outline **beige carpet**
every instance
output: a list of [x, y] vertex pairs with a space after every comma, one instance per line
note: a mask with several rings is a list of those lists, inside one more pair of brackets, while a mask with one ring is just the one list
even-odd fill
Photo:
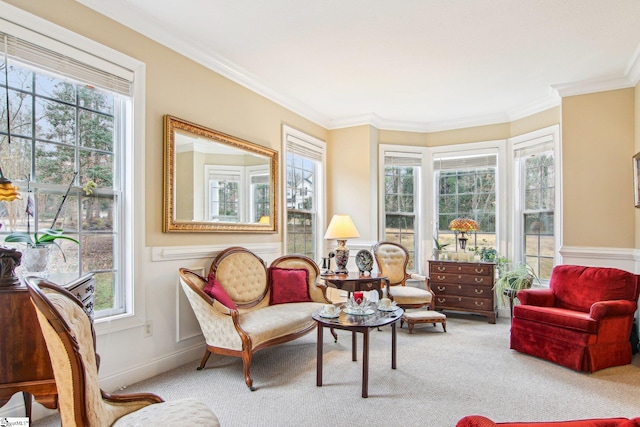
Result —
[[[499, 318], [496, 325], [489, 324], [481, 317], [448, 314], [447, 333], [442, 332], [441, 326], [417, 325], [410, 336], [406, 326], [398, 332], [398, 370], [390, 370], [390, 328], [371, 332], [369, 398], [361, 399], [361, 349], [358, 362], [351, 362], [351, 334], [338, 330], [339, 340], [336, 344], [328, 332], [324, 337], [324, 386], [316, 388], [316, 331], [298, 340], [260, 352], [254, 356], [252, 374], [257, 391], [251, 393], [244, 383], [240, 359], [213, 355], [204, 371], [196, 371], [197, 360], [172, 371], [128, 387], [124, 392], [148, 391], [157, 393], [166, 400], [193, 397], [203, 400], [215, 411], [223, 426], [335, 426], [352, 425], [385, 426], [422, 426], [443, 427], [454, 426], [459, 419], [468, 414], [481, 414], [498, 421], [561, 420], [583, 418], [640, 416], [640, 356], [635, 356], [632, 365], [606, 369], [592, 374], [578, 373], [548, 362], [509, 350], [509, 319]], [[59, 419], [54, 416], [33, 423], [38, 427], [59, 426]]]

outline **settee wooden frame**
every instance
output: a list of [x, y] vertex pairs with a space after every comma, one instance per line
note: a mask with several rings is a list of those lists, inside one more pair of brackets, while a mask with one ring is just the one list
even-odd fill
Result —
[[[259, 264], [263, 270], [258, 275], [264, 275], [264, 290], [245, 300], [238, 300], [238, 296], [234, 294], [234, 284], [226, 277], [220, 277], [221, 283], [236, 305], [237, 309], [229, 309], [203, 291], [204, 286], [207, 280], [195, 272], [185, 268], [180, 268], [179, 273], [183, 287], [186, 286], [217, 315], [230, 319], [241, 341], [241, 348], [230, 348], [220, 345], [212, 345], [205, 333], [207, 341], [205, 353], [197, 369], [202, 371], [212, 353], [241, 358], [243, 363], [243, 372], [246, 384], [251, 391], [257, 390], [254, 386], [250, 371], [253, 354], [263, 349], [288, 342], [304, 336], [315, 328], [316, 324], [311, 317], [311, 312], [330, 302], [326, 296], [326, 286], [317, 282], [320, 273], [318, 267], [313, 260], [303, 255], [287, 255], [274, 260], [270, 266], [284, 268], [306, 268], [309, 272], [308, 284], [310, 291], [310, 296], [315, 303], [290, 303], [299, 304], [300, 310], [305, 310], [305, 321], [289, 333], [271, 338], [255, 344], [250, 333], [243, 328], [242, 320], [243, 314], [249, 311], [256, 310], [269, 306], [269, 291], [270, 287], [268, 271], [265, 262], [252, 252], [242, 247], [231, 247], [219, 253], [212, 263], [210, 270], [217, 277], [226, 261], [235, 255], [245, 257], [255, 267]], [[232, 280], [243, 281], [242, 277], [238, 277]], [[202, 327], [203, 320], [199, 318]], [[191, 301], [193, 307], [195, 301]]]

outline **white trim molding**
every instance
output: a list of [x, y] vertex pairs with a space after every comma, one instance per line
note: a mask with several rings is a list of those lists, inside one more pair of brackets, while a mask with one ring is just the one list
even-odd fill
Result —
[[572, 246], [562, 246], [560, 252], [562, 259], [562, 264], [582, 265], [587, 266], [606, 267], [617, 268], [635, 273], [640, 272], [640, 249], [628, 248], [596, 247]]

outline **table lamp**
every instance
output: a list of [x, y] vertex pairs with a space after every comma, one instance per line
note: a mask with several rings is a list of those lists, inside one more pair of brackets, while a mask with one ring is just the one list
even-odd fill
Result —
[[475, 220], [466, 218], [456, 218], [449, 223], [449, 229], [453, 231], [460, 232], [460, 236], [458, 238], [461, 250], [465, 250], [468, 237], [464, 234], [471, 231], [477, 231], [479, 227], [477, 222]]
[[338, 242], [338, 247], [334, 250], [337, 268], [334, 274], [348, 274], [347, 265], [349, 257], [349, 250], [345, 245], [347, 239], [360, 237], [358, 232], [350, 216], [348, 215], [334, 215], [331, 220], [324, 237], [326, 239], [336, 239]]

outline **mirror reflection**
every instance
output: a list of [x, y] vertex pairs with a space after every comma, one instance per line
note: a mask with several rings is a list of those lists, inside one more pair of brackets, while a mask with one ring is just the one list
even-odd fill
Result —
[[165, 231], [276, 231], [276, 189], [277, 153], [270, 149], [217, 132], [171, 116], [165, 116]]

